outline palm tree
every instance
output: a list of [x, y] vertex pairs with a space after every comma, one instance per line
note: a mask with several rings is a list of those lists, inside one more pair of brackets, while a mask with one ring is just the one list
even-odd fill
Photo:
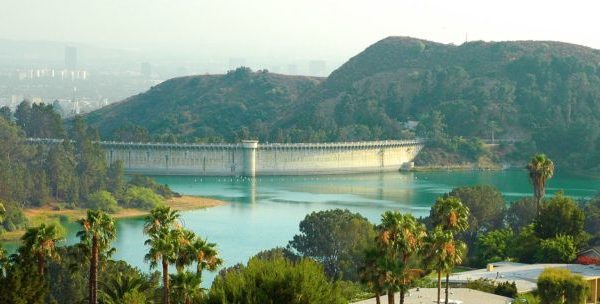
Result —
[[424, 226], [417, 221], [412, 215], [408, 214], [404, 215], [398, 212], [387, 211], [382, 216], [382, 221], [378, 228], [379, 232], [377, 240], [378, 246], [384, 250], [386, 257], [379, 265], [386, 270], [386, 283], [388, 291], [388, 304], [394, 304], [394, 290], [400, 289], [400, 303], [404, 304], [404, 296], [414, 279], [418, 278], [422, 274], [422, 270], [412, 267], [415, 256], [420, 250], [426, 235]]
[[43, 223], [37, 227], [29, 228], [21, 239], [23, 242], [22, 252], [27, 256], [34, 257], [37, 261], [37, 266], [38, 274], [42, 277], [44, 276], [44, 272], [47, 259], [59, 259], [56, 246], [63, 238], [61, 237], [62, 231], [54, 224], [47, 225]]
[[101, 283], [102, 288], [99, 292], [99, 296], [103, 304], [119, 304], [124, 303], [124, 300], [127, 294], [134, 292], [146, 293], [151, 291], [152, 287], [141, 276], [125, 275], [120, 273], [110, 277], [109, 281], [105, 283]]
[[384, 290], [385, 272], [379, 267], [381, 260], [384, 256], [384, 252], [375, 246], [374, 248], [368, 248], [364, 253], [364, 265], [360, 273], [361, 282], [367, 284], [370, 289], [375, 293], [376, 304], [381, 304], [380, 295], [383, 294]]
[[197, 274], [189, 272], [180, 272], [174, 275], [171, 275], [171, 279], [173, 288], [174, 296], [180, 301], [178, 303], [191, 304], [193, 299], [198, 297], [202, 293], [202, 288], [200, 287], [201, 281], [201, 277]]
[[433, 222], [433, 226], [441, 226], [443, 230], [449, 231], [453, 233], [462, 232], [467, 230], [469, 226], [468, 220], [470, 212], [468, 207], [464, 206], [460, 200], [456, 197], [449, 196], [447, 197], [441, 197], [437, 199], [430, 212], [430, 217]]
[[554, 171], [554, 165], [552, 161], [544, 154], [537, 154], [531, 159], [526, 168], [529, 172], [529, 178], [533, 185], [534, 191], [534, 199], [536, 203], [537, 214], [539, 217], [541, 203], [545, 194], [545, 188], [547, 180], [552, 178]]
[[424, 251], [426, 255], [425, 261], [429, 268], [433, 270], [437, 273], [437, 303], [439, 304], [441, 299], [441, 274], [447, 271], [449, 267], [448, 262], [449, 250], [452, 247], [446, 246], [452, 241], [453, 237], [451, 233], [443, 230], [441, 226], [437, 226], [428, 236], [424, 247]]
[[146, 218], [146, 222], [144, 226], [144, 232], [149, 235], [152, 235], [160, 232], [164, 228], [170, 228], [179, 227], [179, 222], [178, 222], [180, 215], [178, 211], [174, 210], [167, 206], [160, 206], [155, 208], [150, 211], [150, 215]]
[[169, 304], [169, 265], [175, 262], [177, 258], [178, 244], [182, 236], [181, 230], [177, 229], [170, 229], [164, 228], [152, 234], [149, 239], [145, 241], [145, 245], [149, 246], [149, 252], [145, 255], [145, 260], [150, 262], [151, 269], [157, 267], [160, 262], [162, 266], [163, 284], [163, 304]]
[[78, 221], [82, 228], [77, 234], [83, 247], [89, 250], [90, 259], [89, 282], [89, 294], [88, 296], [90, 304], [97, 304], [97, 287], [98, 283], [97, 279], [98, 273], [98, 268], [99, 254], [104, 252], [109, 251], [110, 244], [116, 237], [116, 231], [114, 221], [112, 217], [100, 210], [88, 210], [86, 218], [81, 219]]
[[461, 264], [466, 253], [467, 247], [465, 243], [460, 241], [453, 240], [451, 242], [447, 243], [446, 248], [448, 267], [446, 271], [446, 275], [445, 298], [445, 304], [448, 304], [449, 286], [449, 276], [455, 266]]
[[[168, 268], [171, 263], [177, 262], [178, 254], [180, 248], [190, 241], [191, 234], [180, 228], [179, 220], [180, 214], [176, 211], [167, 206], [160, 206], [151, 210], [144, 226], [144, 231], [150, 238], [145, 241], [145, 244], [150, 247], [148, 254], [145, 255], [145, 260], [150, 262], [150, 268], [157, 267], [158, 263], [162, 263], [163, 285], [163, 304], [169, 304], [169, 279]], [[187, 261], [187, 257], [181, 257], [181, 261], [177, 263], [185, 265]], [[176, 266], [182, 270], [183, 266], [176, 265]]]
[[224, 262], [219, 256], [215, 243], [208, 243], [205, 239], [198, 238], [191, 244], [191, 248], [195, 255], [194, 261], [198, 264], [196, 269], [197, 275], [201, 278], [203, 270], [216, 271], [219, 266]]

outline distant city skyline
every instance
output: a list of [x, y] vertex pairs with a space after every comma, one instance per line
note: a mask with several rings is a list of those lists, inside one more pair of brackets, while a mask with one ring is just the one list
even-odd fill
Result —
[[3, 0], [0, 16], [0, 37], [5, 39], [80, 42], [102, 47], [175, 53], [193, 56], [232, 58], [246, 58], [247, 62], [271, 62], [285, 72], [288, 65], [301, 61], [326, 60], [328, 68], [345, 61], [368, 46], [388, 36], [408, 36], [445, 43], [462, 44], [466, 39], [491, 41], [510, 40], [556, 40], [600, 48], [600, 36], [597, 32], [596, 15], [600, 7], [596, 2], [579, 0], [567, 1], [475, 1], [467, 0], [445, 1], [417, 0], [406, 1], [378, 0], [348, 0], [344, 1], [324, 0], [256, 0], [252, 1], [238, 0], [209, 1], [205, 0], [92, 0], [86, 1], [64, 0]]

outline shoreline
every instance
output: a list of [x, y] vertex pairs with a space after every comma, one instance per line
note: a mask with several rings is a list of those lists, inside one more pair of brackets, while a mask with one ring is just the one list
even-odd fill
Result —
[[[30, 226], [35, 226], [41, 223], [47, 223], [68, 221], [73, 222], [86, 216], [88, 208], [76, 209], [69, 209], [55, 210], [51, 205], [38, 208], [29, 208], [22, 211], [29, 222]], [[210, 198], [195, 196], [184, 195], [180, 197], [175, 197], [165, 200], [165, 205], [169, 206], [175, 210], [180, 211], [188, 211], [208, 208], [220, 206], [227, 204], [227, 202]], [[122, 208], [117, 213], [110, 214], [113, 218], [118, 219], [141, 217], [149, 214], [149, 210], [145, 210], [130, 208]], [[18, 241], [25, 232], [25, 228], [13, 231], [6, 232], [0, 236], [0, 241], [7, 241], [11, 242]]]

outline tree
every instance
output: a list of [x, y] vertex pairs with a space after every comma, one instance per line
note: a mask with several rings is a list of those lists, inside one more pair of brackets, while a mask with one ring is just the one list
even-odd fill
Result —
[[174, 210], [167, 206], [160, 206], [155, 208], [150, 211], [150, 215], [146, 217], [144, 228], [144, 233], [151, 235], [159, 233], [164, 229], [169, 229], [180, 226], [179, 219], [180, 215], [178, 211]]
[[583, 212], [573, 200], [565, 196], [559, 192], [555, 197], [544, 202], [541, 207], [539, 216], [535, 219], [535, 232], [538, 237], [542, 239], [554, 238], [558, 235], [564, 235], [571, 236], [575, 242], [575, 246], [581, 247], [587, 240], [587, 235], [584, 230], [584, 223], [585, 217]]
[[466, 231], [469, 227], [469, 223], [468, 221], [470, 213], [470, 208], [465, 206], [457, 196], [445, 196], [447, 197], [438, 198], [435, 203], [431, 208], [430, 215], [433, 227], [440, 226], [443, 230], [455, 233]]
[[195, 300], [196, 301], [201, 298], [202, 294], [202, 288], [200, 287], [201, 281], [201, 277], [197, 274], [190, 272], [179, 272], [170, 276], [172, 284], [172, 288], [174, 297], [176, 299], [177, 303], [190, 304]]
[[98, 280], [97, 282], [98, 272], [99, 254], [110, 251], [110, 244], [116, 237], [116, 231], [114, 221], [109, 215], [99, 210], [87, 210], [87, 217], [78, 221], [81, 226], [82, 230], [76, 234], [80, 239], [80, 244], [88, 250], [90, 267], [88, 289], [89, 287], [88, 298], [90, 304], [97, 304]]
[[107, 180], [106, 184], [107, 186], [107, 190], [114, 194], [115, 196], [119, 196], [123, 192], [125, 188], [124, 173], [124, 164], [122, 160], [118, 160], [112, 163], [111, 163], [108, 169], [107, 174]]
[[7, 121], [12, 121], [12, 115], [13, 115], [11, 110], [10, 107], [6, 106], [2, 106], [1, 108], [0, 106], [0, 119], [3, 119]]
[[418, 278], [423, 271], [415, 267], [415, 258], [422, 248], [424, 239], [426, 235], [425, 228], [410, 214], [402, 214], [398, 212], [387, 211], [382, 216], [381, 224], [377, 226], [378, 233], [377, 240], [377, 244], [385, 253], [385, 257], [382, 261], [381, 266], [386, 272], [386, 276], [385, 285], [388, 292], [388, 304], [394, 304], [394, 291], [400, 290], [400, 303], [404, 304], [404, 296], [410, 287], [414, 279]]
[[540, 245], [537, 250], [536, 255], [536, 260], [541, 263], [570, 263], [574, 261], [577, 256], [577, 250], [572, 236], [558, 235], [553, 238], [541, 240]]
[[137, 299], [143, 298], [145, 300], [139, 303], [145, 303], [146, 296], [151, 296], [152, 287], [142, 276], [119, 273], [112, 274], [107, 282], [102, 282], [100, 291], [99, 292], [99, 297], [101, 303], [110, 304], [119, 304], [132, 303], [127, 301], [130, 298], [135, 295]]
[[[427, 236], [423, 252], [426, 254], [425, 262], [430, 269], [434, 270], [437, 274], [437, 302], [440, 303], [441, 297], [441, 277], [442, 273], [449, 273], [455, 265], [462, 263], [462, 257], [466, 252], [466, 247], [464, 243], [454, 240], [454, 236], [450, 231], [442, 229], [442, 226], [436, 226], [434, 230]], [[449, 285], [447, 281], [445, 285]]]
[[534, 199], [536, 203], [537, 208], [537, 214], [539, 217], [540, 211], [540, 206], [542, 202], [545, 192], [546, 183], [548, 179], [551, 179], [554, 173], [554, 163], [544, 154], [536, 154], [530, 161], [527, 165], [527, 169], [529, 173], [529, 178], [533, 186], [534, 190]]
[[490, 262], [496, 262], [510, 259], [510, 254], [511, 246], [514, 240], [514, 235], [511, 229], [503, 229], [499, 230], [496, 230], [480, 235], [476, 243], [476, 252], [477, 260], [480, 265], [484, 265]]
[[179, 247], [184, 235], [181, 229], [178, 229], [179, 225], [179, 213], [167, 206], [161, 206], [151, 210], [150, 214], [146, 219], [144, 227], [144, 232], [150, 237], [144, 243], [150, 247], [148, 252], [145, 257], [145, 260], [150, 262], [150, 268], [157, 267], [159, 262], [162, 266], [163, 282], [163, 304], [169, 304], [170, 300], [169, 293], [170, 293], [169, 282], [169, 264], [176, 262]]
[[587, 202], [584, 208], [585, 219], [584, 226], [585, 231], [592, 235], [592, 240], [590, 241], [590, 245], [600, 245], [600, 195], [597, 195], [595, 198]]
[[384, 259], [385, 252], [380, 248], [374, 246], [365, 250], [364, 255], [364, 263], [360, 273], [361, 277], [361, 282], [367, 285], [371, 291], [375, 293], [376, 304], [380, 304], [380, 297], [385, 290], [384, 281], [385, 283], [385, 270], [380, 267], [380, 264], [383, 264], [381, 260]]
[[310, 259], [302, 259], [296, 263], [281, 257], [275, 257], [271, 259], [251, 258], [245, 266], [240, 266], [223, 272], [215, 278], [207, 297], [206, 303], [212, 304], [223, 303], [245, 303], [250, 304], [273, 303], [273, 302], [294, 304], [311, 303], [324, 303], [339, 304], [348, 302], [342, 296], [339, 288], [326, 277], [320, 264]]
[[59, 259], [59, 255], [57, 253], [56, 246], [62, 239], [63, 232], [54, 224], [47, 225], [43, 223], [36, 227], [29, 228], [22, 237], [21, 239], [23, 243], [22, 251], [23, 255], [37, 259], [37, 271], [39, 276], [43, 278], [46, 266], [47, 259]]
[[363, 252], [367, 247], [372, 245], [375, 235], [374, 227], [368, 220], [359, 214], [346, 210], [337, 209], [324, 211], [314, 212], [306, 216], [299, 224], [300, 234], [294, 236], [287, 246], [302, 256], [312, 258], [322, 263], [328, 276], [333, 279], [358, 280], [359, 274], [358, 265], [363, 264]]
[[512, 203], [508, 209], [506, 215], [506, 222], [514, 231], [518, 231], [524, 227], [532, 223], [536, 217], [537, 213], [536, 206], [536, 202], [532, 199], [528, 198], [524, 198]]
[[461, 203], [469, 209], [468, 224], [468, 229], [466, 230], [468, 234], [467, 241], [469, 245], [475, 240], [478, 233], [501, 228], [503, 224], [505, 207], [505, 203], [501, 193], [495, 187], [488, 185], [471, 186], [461, 187], [454, 189], [446, 196], [458, 198]]
[[90, 208], [92, 208], [104, 211], [104, 212], [113, 213], [117, 212], [119, 209], [117, 202], [110, 192], [106, 191], [99, 191], [89, 195], [88, 200], [88, 204]]

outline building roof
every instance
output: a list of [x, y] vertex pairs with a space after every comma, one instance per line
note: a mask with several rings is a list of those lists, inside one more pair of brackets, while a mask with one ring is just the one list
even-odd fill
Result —
[[[488, 304], [504, 304], [511, 303], [512, 299], [510, 298], [483, 292], [466, 288], [451, 288], [450, 291], [449, 300], [454, 300], [454, 303], [471, 304], [479, 304], [483, 303]], [[431, 304], [437, 302], [437, 288], [420, 288], [419, 290], [415, 289], [411, 289], [409, 293], [405, 297], [405, 304]], [[356, 304], [376, 304], [375, 297], [367, 300], [354, 303]], [[387, 296], [381, 296], [382, 303], [387, 303]], [[396, 292], [396, 303], [399, 303], [399, 294]], [[444, 291], [442, 288], [442, 300], [444, 297]]]
[[494, 267], [493, 270], [481, 269], [463, 272], [451, 275], [450, 280], [451, 283], [465, 283], [479, 279], [488, 279], [499, 282], [503, 282], [507, 281], [516, 283], [518, 292], [522, 293], [531, 291], [537, 288], [537, 279], [542, 271], [547, 268], [564, 268], [569, 269], [572, 273], [581, 275], [587, 280], [600, 278], [600, 266], [573, 264], [527, 264], [500, 262], [502, 263], [493, 263]]

